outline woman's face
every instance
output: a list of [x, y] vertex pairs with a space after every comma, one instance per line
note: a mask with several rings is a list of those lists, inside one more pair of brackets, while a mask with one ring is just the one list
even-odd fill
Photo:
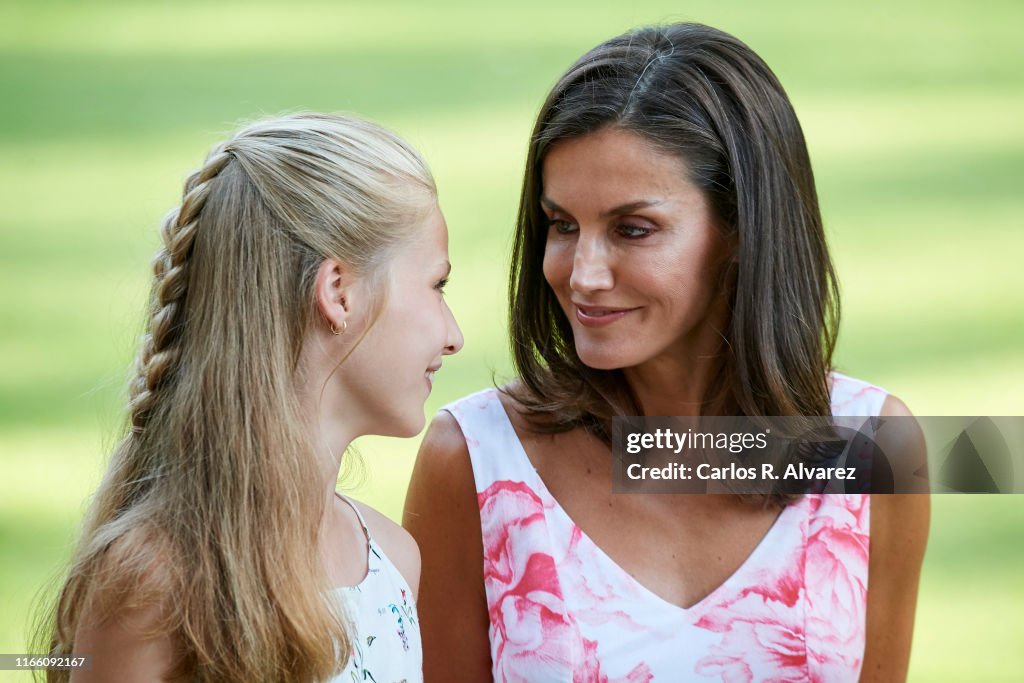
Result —
[[649, 364], [679, 364], [717, 347], [725, 318], [725, 298], [720, 291], [720, 273], [729, 252], [703, 192], [690, 182], [682, 160], [659, 150], [637, 134], [610, 126], [592, 133], [554, 143], [543, 161], [541, 204], [549, 222], [542, 270], [571, 325], [578, 355], [585, 364], [596, 369], [632, 368]]

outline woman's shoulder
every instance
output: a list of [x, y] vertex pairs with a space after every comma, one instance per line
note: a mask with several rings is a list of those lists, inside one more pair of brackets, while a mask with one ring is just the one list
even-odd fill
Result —
[[441, 407], [439, 414], [449, 413], [453, 415], [457, 415], [478, 410], [486, 409], [486, 407], [499, 400], [502, 390], [495, 387], [487, 387], [450, 402]]
[[[887, 430], [875, 437], [882, 451], [914, 462], [926, 460], [926, 444], [922, 430], [906, 403], [895, 395], [872, 383], [833, 372], [830, 377], [834, 415], [857, 416], [873, 416], [902, 419], [890, 421]], [[926, 538], [930, 504], [929, 496], [917, 494], [872, 495], [870, 522], [872, 542], [879, 550], [889, 545], [888, 540], [897, 536], [892, 529], [901, 525], [908, 536], [918, 540]], [[862, 496], [855, 494], [841, 496], [824, 496], [824, 502], [860, 506]], [[905, 542], [905, 535], [895, 545]]]
[[890, 395], [887, 390], [875, 384], [843, 374], [833, 370], [829, 375], [829, 383], [831, 395], [832, 413], [836, 415], [865, 416], [875, 416], [880, 415], [887, 399]]
[[520, 380], [516, 379], [500, 386], [481, 390], [444, 406], [434, 419], [426, 435], [421, 453], [425, 450], [432, 454], [440, 450], [462, 461], [467, 454], [471, 460], [477, 456], [480, 448], [518, 451], [520, 446], [531, 452], [534, 440], [556, 441], [569, 430], [547, 428], [546, 414], [530, 408], [528, 394]]
[[479, 411], [493, 411], [499, 407], [511, 423], [518, 429], [522, 426], [527, 424], [527, 416], [532, 415], [534, 419], [543, 418], [542, 413], [530, 409], [527, 404], [531, 396], [528, 390], [520, 379], [516, 378], [498, 386], [485, 388], [452, 402], [442, 407], [442, 411], [450, 412], [457, 415], [464, 414], [472, 409]]
[[460, 458], [467, 453], [467, 444], [471, 445], [502, 433], [509, 422], [514, 423], [517, 414], [516, 405], [508, 390], [508, 385], [486, 388], [444, 405], [432, 421], [422, 445], [430, 452], [441, 451]]
[[502, 387], [483, 390], [446, 406], [433, 419], [422, 441], [414, 468], [406, 503], [404, 522], [422, 542], [423, 527], [435, 524], [429, 518], [436, 516], [435, 505], [446, 505], [445, 523], [453, 523], [453, 517], [462, 515], [479, 525], [478, 495], [501, 480], [525, 481], [533, 476], [533, 466], [524, 449], [531, 448], [531, 441], [523, 441], [520, 426], [519, 404]]

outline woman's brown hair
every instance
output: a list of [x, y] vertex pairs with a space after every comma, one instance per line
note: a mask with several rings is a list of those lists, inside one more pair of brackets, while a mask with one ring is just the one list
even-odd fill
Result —
[[765, 62], [737, 38], [701, 24], [677, 24], [642, 28], [608, 40], [585, 54], [560, 78], [542, 106], [530, 141], [512, 258], [509, 317], [513, 359], [522, 382], [507, 390], [533, 415], [540, 430], [563, 431], [582, 425], [608, 442], [610, 419], [616, 415], [643, 415], [620, 371], [595, 370], [584, 365], [576, 354], [571, 326], [542, 272], [548, 222], [538, 202], [543, 188], [542, 169], [546, 153], [558, 142], [614, 126], [636, 134], [682, 160], [692, 182], [705, 193], [728, 242], [735, 245], [733, 265], [723, 273], [722, 287], [728, 288], [729, 322], [721, 349], [722, 367], [704, 403], [704, 410], [751, 416], [831, 415], [828, 380], [839, 320], [838, 289], [822, 226], [812, 169], [801, 128], [784, 90]]

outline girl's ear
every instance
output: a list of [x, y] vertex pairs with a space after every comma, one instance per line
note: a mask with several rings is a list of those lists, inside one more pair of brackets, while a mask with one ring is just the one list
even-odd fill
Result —
[[314, 284], [314, 293], [318, 310], [325, 324], [336, 334], [340, 334], [347, 328], [356, 288], [356, 279], [351, 269], [333, 258], [326, 258], [319, 267]]

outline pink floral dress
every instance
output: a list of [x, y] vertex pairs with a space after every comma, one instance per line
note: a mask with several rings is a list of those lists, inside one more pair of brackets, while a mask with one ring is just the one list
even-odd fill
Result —
[[[868, 573], [870, 496], [864, 495], [811, 494], [788, 506], [739, 569], [704, 599], [686, 609], [663, 600], [636, 581], [588, 538], [553, 498], [531, 464], [494, 389], [477, 393], [445, 407], [457, 420], [466, 439], [476, 482], [484, 548], [483, 571], [490, 621], [489, 631], [494, 680], [505, 683], [591, 682], [626, 683], [713, 681], [728, 683], [808, 681], [834, 683], [857, 680], [864, 654], [866, 597]], [[835, 415], [877, 415], [887, 394], [883, 389], [834, 373], [831, 406]]]

